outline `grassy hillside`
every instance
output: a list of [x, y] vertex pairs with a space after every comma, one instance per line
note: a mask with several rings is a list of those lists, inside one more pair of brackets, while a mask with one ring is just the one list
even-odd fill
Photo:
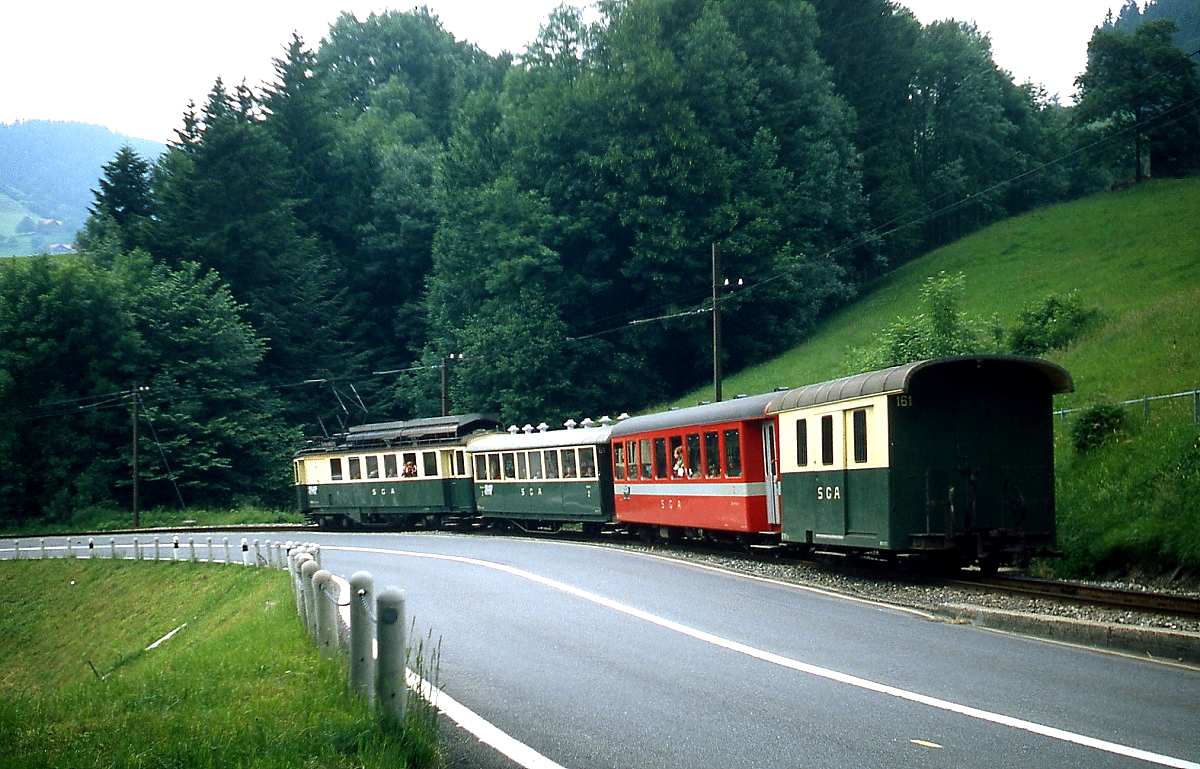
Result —
[[[995, 225], [904, 266], [864, 289], [861, 298], [825, 321], [807, 341], [770, 362], [728, 378], [725, 392], [752, 393], [822, 381], [849, 373], [848, 351], [871, 344], [876, 334], [899, 317], [916, 313], [921, 283], [942, 271], [965, 274], [964, 310], [971, 315], [998, 318], [1004, 326], [1013, 323], [1019, 310], [1050, 295], [1077, 291], [1085, 307], [1100, 310], [1104, 320], [1070, 348], [1047, 356], [1071, 371], [1077, 392], [1056, 397], [1056, 408], [1065, 409], [1187, 391], [1200, 386], [1200, 178], [1156, 181], [1039, 211]], [[1193, 422], [1193, 401], [1190, 397], [1152, 404], [1148, 420], [1139, 404], [1125, 409], [1124, 425], [1107, 445], [1081, 455], [1070, 443], [1071, 418], [1062, 421], [1057, 447], [1060, 542], [1068, 556], [1058, 568], [1069, 574], [1200, 574], [1200, 429]], [[707, 389], [680, 401], [689, 404], [709, 397]]]
[[[1008, 325], [1021, 308], [1050, 294], [1078, 290], [1083, 303], [1106, 314], [1103, 325], [1068, 351], [1051, 357], [1073, 373], [1078, 393], [1062, 397], [1057, 406], [1068, 407], [1104, 398], [1121, 399], [1182, 390], [1200, 384], [1200, 204], [1200, 178], [1153, 181], [1132, 188], [1042, 210], [1000, 223], [901, 267], [863, 290], [861, 298], [822, 323], [809, 340], [770, 362], [727, 378], [726, 392], [766, 392], [777, 386], [798, 386], [847, 374], [847, 351], [870, 344], [877, 332], [899, 317], [916, 312], [920, 283], [942, 271], [966, 275], [965, 310], [972, 315], [997, 316]], [[694, 404], [696, 395], [680, 401]]]

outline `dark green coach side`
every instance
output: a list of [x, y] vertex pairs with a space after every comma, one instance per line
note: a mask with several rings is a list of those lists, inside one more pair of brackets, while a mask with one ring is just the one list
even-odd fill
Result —
[[598, 533], [605, 524], [613, 521], [613, 474], [609, 441], [611, 427], [601, 426], [547, 431], [517, 431], [473, 438], [468, 445], [475, 475], [475, 497], [478, 513], [486, 521], [525, 530], [557, 531], [564, 523], [582, 523], [585, 532]]
[[921, 555], [959, 564], [976, 563], [988, 569], [1010, 562], [1018, 555], [1049, 551], [1055, 541], [1052, 395], [1073, 391], [1072, 379], [1062, 367], [1041, 359], [1006, 355], [974, 355], [927, 360], [788, 391], [773, 400], [768, 410], [779, 418], [783, 541], [819, 550], [868, 550], [886, 556]]

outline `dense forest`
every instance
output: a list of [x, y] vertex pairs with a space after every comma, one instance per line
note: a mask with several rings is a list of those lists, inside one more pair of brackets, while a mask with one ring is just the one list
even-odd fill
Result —
[[[1174, 22], [1154, 19], [1129, 32], [1105, 23], [1093, 37], [1076, 107], [1065, 107], [995, 66], [987, 36], [970, 25], [947, 20], [924, 26], [892, 0], [600, 0], [597, 22], [564, 5], [521, 54], [493, 57], [453, 36], [428, 9], [339, 18], [316, 48], [294, 36], [262, 90], [217, 81], [203, 104], [188, 106], [176, 141], [154, 162], [125, 146], [103, 169], [76, 256], [12, 260], [0, 269], [0, 492], [0, 519], [67, 518], [77, 509], [128, 501], [131, 413], [139, 420], [143, 504], [227, 505], [247, 501], [287, 503], [290, 452], [308, 435], [365, 422], [455, 411], [491, 411], [518, 425], [632, 411], [703, 382], [710, 372], [713, 291], [721, 291], [724, 366], [735, 369], [792, 346], [823, 316], [885, 270], [1001, 218], [1147, 174], [1190, 173], [1200, 165], [1200, 88], [1193, 60], [1173, 44]], [[720, 249], [720, 280], [713, 281], [714, 244]]]

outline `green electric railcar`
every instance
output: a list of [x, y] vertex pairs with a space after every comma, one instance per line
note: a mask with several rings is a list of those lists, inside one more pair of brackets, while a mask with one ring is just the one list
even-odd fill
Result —
[[475, 517], [475, 504], [470, 465], [466, 456], [466, 439], [476, 432], [496, 429], [500, 423], [489, 415], [471, 414], [362, 425], [326, 439], [315, 440], [294, 455], [293, 460], [298, 507], [309, 520], [325, 528], [440, 526], [450, 521]]

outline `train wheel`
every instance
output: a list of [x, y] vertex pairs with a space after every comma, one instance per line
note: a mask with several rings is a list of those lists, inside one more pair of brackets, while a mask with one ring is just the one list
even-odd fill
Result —
[[978, 567], [982, 575], [990, 576], [994, 576], [998, 571], [1001, 564], [1001, 559], [997, 556], [993, 554], [981, 558], [978, 563]]

